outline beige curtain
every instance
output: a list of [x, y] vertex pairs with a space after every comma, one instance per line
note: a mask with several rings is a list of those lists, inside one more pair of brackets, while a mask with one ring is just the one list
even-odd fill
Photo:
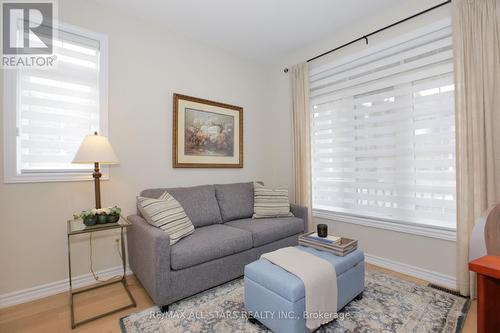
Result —
[[454, 0], [452, 4], [453, 10], [453, 35], [455, 67], [457, 174], [457, 283], [461, 294], [475, 296], [475, 277], [468, 271], [469, 245], [469, 237], [475, 221], [488, 206], [499, 201], [500, 185], [500, 42], [500, 0]]
[[305, 62], [294, 66], [289, 70], [290, 90], [290, 105], [292, 125], [293, 159], [293, 187], [295, 203], [301, 205], [308, 207], [309, 217], [309, 230], [313, 228], [311, 214], [310, 155], [310, 135], [309, 92], [309, 75], [308, 66]]

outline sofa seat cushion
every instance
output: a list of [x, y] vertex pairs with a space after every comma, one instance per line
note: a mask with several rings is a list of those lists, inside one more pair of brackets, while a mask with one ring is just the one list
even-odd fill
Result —
[[246, 183], [220, 184], [215, 184], [215, 193], [220, 209], [223, 222], [226, 222], [238, 219], [249, 218], [252, 216], [254, 208], [254, 186], [252, 182]]
[[215, 194], [215, 187], [212, 185], [204, 185], [200, 186], [171, 188], [148, 189], [141, 192], [142, 197], [157, 198], [166, 191], [176, 199], [182, 206], [195, 227], [200, 227], [218, 223], [222, 223], [219, 207]]
[[252, 248], [252, 234], [245, 230], [219, 224], [217, 224], [194, 229], [194, 233], [182, 239], [177, 243], [171, 246], [171, 268], [175, 270], [183, 269], [226, 256], [241, 252]]
[[297, 234], [304, 232], [304, 223], [302, 219], [295, 217], [279, 217], [281, 218], [242, 219], [228, 222], [223, 224], [251, 232], [253, 239], [253, 246], [256, 247], [270, 243]]

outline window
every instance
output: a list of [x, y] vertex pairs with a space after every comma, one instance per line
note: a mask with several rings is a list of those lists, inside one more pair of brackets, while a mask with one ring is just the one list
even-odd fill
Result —
[[96, 131], [106, 135], [107, 131], [107, 41], [104, 36], [73, 27], [65, 26], [59, 28], [53, 43], [54, 53], [57, 59], [55, 68], [38, 68], [8, 69], [4, 70], [4, 82], [5, 182], [59, 181], [64, 180], [82, 180], [91, 179], [92, 165], [76, 165], [71, 162], [84, 136]]
[[312, 175], [313, 209], [317, 212], [328, 212], [372, 221], [375, 226], [378, 222], [448, 230], [453, 231], [456, 227], [454, 90], [451, 28], [448, 19], [376, 47], [368, 46], [363, 52], [310, 70]]

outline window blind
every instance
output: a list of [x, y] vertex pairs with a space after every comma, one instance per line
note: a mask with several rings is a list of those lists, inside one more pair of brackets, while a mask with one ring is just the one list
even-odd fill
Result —
[[19, 71], [17, 75], [17, 87], [18, 165], [21, 173], [40, 172], [57, 172], [87, 170], [93, 166], [75, 165], [71, 162], [84, 136], [99, 130], [100, 123], [99, 106], [99, 70], [100, 45], [98, 41], [86, 37], [63, 31], [58, 31], [58, 35], [53, 44], [54, 53], [57, 58], [55, 68], [24, 69]]
[[352, 55], [348, 60], [327, 64], [310, 71], [312, 190], [313, 208], [365, 217], [428, 225], [454, 229], [456, 224], [454, 88], [451, 27], [448, 23], [438, 28], [413, 34], [412, 38], [390, 41], [382, 48], [370, 48], [358, 57]]

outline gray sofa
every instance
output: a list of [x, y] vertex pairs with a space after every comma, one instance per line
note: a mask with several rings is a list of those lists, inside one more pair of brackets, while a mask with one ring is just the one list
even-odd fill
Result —
[[127, 217], [132, 224], [127, 231], [127, 243], [130, 267], [156, 304], [165, 312], [171, 303], [234, 279], [243, 275], [245, 265], [256, 260], [264, 253], [288, 246], [298, 245], [298, 235], [307, 231], [307, 208], [291, 204], [290, 207], [294, 217], [288, 217], [261, 219], [252, 219], [254, 197], [253, 182], [218, 185], [209, 185], [181, 188], [159, 189], [148, 189], [141, 192], [141, 196], [157, 198], [166, 190], [180, 202], [195, 227], [195, 232], [171, 246], [168, 235], [160, 229], [148, 224], [139, 214]]

